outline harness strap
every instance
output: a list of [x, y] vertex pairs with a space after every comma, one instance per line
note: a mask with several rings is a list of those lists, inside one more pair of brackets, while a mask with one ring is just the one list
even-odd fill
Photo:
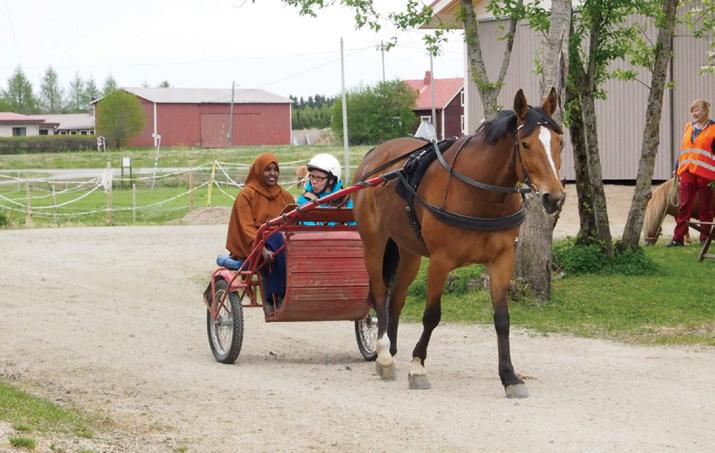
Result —
[[526, 214], [523, 205], [515, 212], [507, 216], [488, 218], [468, 216], [449, 211], [443, 208], [432, 204], [423, 199], [409, 183], [402, 172], [398, 170], [397, 175], [401, 181], [410, 193], [407, 210], [409, 216], [413, 227], [419, 238], [424, 241], [421, 232], [421, 226], [414, 210], [414, 200], [416, 200], [433, 214], [436, 218], [444, 223], [460, 228], [472, 230], [491, 231], [509, 229], [520, 225], [524, 221]]
[[[437, 158], [442, 167], [448, 171], [449, 173], [468, 185], [490, 191], [502, 193], [518, 193], [523, 194], [530, 193], [532, 190], [528, 187], [523, 188], [515, 187], [498, 186], [480, 182], [469, 177], [459, 172], [449, 165], [444, 158], [437, 144], [435, 143], [435, 149]], [[471, 137], [462, 144], [464, 147]]]

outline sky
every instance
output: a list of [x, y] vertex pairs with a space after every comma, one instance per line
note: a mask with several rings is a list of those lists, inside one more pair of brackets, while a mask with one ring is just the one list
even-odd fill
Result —
[[[165, 80], [175, 87], [210, 88], [230, 88], [233, 80], [238, 88], [261, 88], [283, 96], [336, 95], [341, 91], [340, 60], [340, 37], [344, 40], [345, 84], [348, 89], [382, 80], [381, 54], [377, 48], [378, 43], [395, 35], [394, 30], [386, 28], [378, 34], [366, 29], [355, 30], [354, 19], [349, 9], [335, 5], [321, 11], [317, 18], [301, 17], [295, 8], [285, 5], [279, 0], [198, 0], [125, 0], [121, 1], [77, 0], [0, 0], [0, 89], [6, 88], [8, 79], [19, 65], [38, 92], [43, 73], [51, 65], [58, 73], [61, 85], [65, 88], [77, 72], [84, 79], [92, 77], [100, 88], [110, 73], [120, 86], [155, 86]], [[387, 79], [420, 79], [431, 65], [422, 40], [425, 31], [408, 31], [398, 35], [398, 46], [385, 54], [385, 74]], [[463, 77], [463, 39], [460, 31], [452, 33], [433, 63], [435, 78]], [[403, 0], [375, 0], [380, 11], [390, 11], [405, 4]]]

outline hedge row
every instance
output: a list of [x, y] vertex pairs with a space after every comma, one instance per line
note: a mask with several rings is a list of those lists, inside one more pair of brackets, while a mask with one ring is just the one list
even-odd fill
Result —
[[93, 135], [49, 135], [45, 136], [13, 137], [0, 137], [0, 154], [22, 154], [45, 153], [51, 153], [96, 150], [96, 137]]

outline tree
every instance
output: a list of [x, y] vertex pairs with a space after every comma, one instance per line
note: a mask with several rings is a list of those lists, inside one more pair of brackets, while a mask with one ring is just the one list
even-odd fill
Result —
[[700, 0], [685, 14], [685, 21], [691, 29], [695, 38], [706, 38], [710, 40], [710, 48], [701, 67], [701, 73], [715, 73], [715, 0]]
[[112, 75], [110, 74], [105, 81], [103, 86], [102, 93], [103, 96], [106, 96], [117, 90], [118, 87], [116, 82]]
[[160, 88], [166, 88], [170, 87], [170, 83], [169, 82], [165, 80], [166, 81], [162, 81], [158, 86]]
[[40, 88], [40, 102], [43, 108], [46, 113], [61, 113], [63, 106], [63, 102], [64, 90], [60, 87], [57, 74], [53, 68], [49, 66], [44, 74]]
[[665, 83], [668, 76], [667, 71], [672, 51], [672, 42], [679, 0], [664, 0], [662, 14], [657, 23], [659, 29], [654, 50], [654, 58], [652, 68], [652, 75], [646, 113], [646, 121], [644, 129], [640, 160], [635, 189], [623, 236], [618, 248], [638, 248], [644, 218], [645, 206], [651, 195], [650, 189], [659, 142], [659, 131]]
[[583, 136], [572, 136], [577, 176], [582, 178], [577, 190], [580, 214], [588, 216], [587, 220], [582, 219], [582, 225], [593, 226], [595, 231], [579, 231], [579, 240], [583, 243], [597, 243], [609, 258], [613, 256], [612, 238], [610, 230], [599, 153], [595, 104], [596, 99], [607, 97], [601, 86], [610, 78], [635, 79], [635, 71], [611, 70], [609, 66], [615, 60], [629, 61], [642, 65], [644, 55], [649, 53], [649, 48], [637, 23], [626, 25], [626, 19], [636, 14], [653, 17], [654, 6], [661, 3], [653, 0], [584, 0], [578, 15], [573, 16], [573, 26], [570, 41], [570, 77], [568, 94], [571, 105], [569, 109], [569, 118], [577, 123], [577, 128]]
[[140, 102], [135, 96], [122, 90], [116, 90], [102, 99], [97, 103], [96, 124], [97, 133], [105, 137], [110, 145], [112, 145], [119, 149], [142, 130], [145, 124], [145, 115]]
[[[397, 80], [393, 81], [382, 82], [373, 87], [361, 87], [350, 92], [347, 96], [347, 113], [349, 120], [349, 139], [351, 144], [373, 144], [410, 134], [418, 119], [412, 109], [416, 100], [416, 92], [403, 82]], [[337, 100], [333, 107], [332, 128], [337, 137], [343, 138], [342, 112], [342, 100]]]
[[90, 75], [89, 79], [86, 81], [83, 92], [83, 103], [86, 107], [88, 109], [92, 102], [100, 97], [100, 93], [96, 85], [94, 78]]
[[[517, 246], [514, 276], [526, 282], [535, 294], [545, 300], [549, 300], [551, 295], [551, 253], [554, 229], [558, 220], [558, 215], [546, 215], [539, 200], [536, 196], [526, 200], [527, 217], [521, 227]], [[557, 90], [560, 107], [554, 117], [557, 123], [561, 123], [563, 119], [562, 102], [565, 93], [568, 62], [568, 45], [572, 8], [570, 0], [552, 0], [550, 20], [542, 25], [548, 24], [547, 44], [541, 66], [542, 70], [541, 88], [542, 98], [547, 96], [552, 86]]]
[[4, 97], [11, 110], [18, 113], [26, 114], [37, 113], [38, 109], [38, 103], [33, 92], [32, 85], [25, 75], [20, 66], [18, 66], [15, 71], [8, 80], [8, 85], [7, 89], [4, 93]]
[[77, 71], [73, 80], [69, 82], [68, 101], [67, 109], [71, 112], [77, 113], [78, 112], [82, 112], [86, 110], [85, 99], [85, 84]]

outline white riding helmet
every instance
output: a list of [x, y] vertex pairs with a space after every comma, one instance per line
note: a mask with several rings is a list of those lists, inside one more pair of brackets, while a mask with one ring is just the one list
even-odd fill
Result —
[[319, 170], [334, 176], [339, 181], [341, 177], [341, 165], [337, 158], [329, 154], [318, 154], [311, 159], [307, 165], [308, 170], [315, 169]]

